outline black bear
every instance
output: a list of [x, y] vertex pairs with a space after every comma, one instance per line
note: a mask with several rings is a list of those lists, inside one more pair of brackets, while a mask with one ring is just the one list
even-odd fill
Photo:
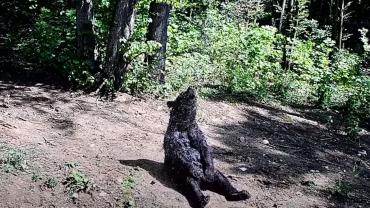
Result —
[[170, 109], [170, 118], [168, 128], [164, 140], [165, 159], [164, 164], [166, 170], [178, 186], [180, 190], [186, 197], [192, 207], [205, 207], [209, 200], [209, 196], [205, 196], [201, 190], [209, 190], [221, 194], [229, 201], [233, 201], [244, 200], [250, 198], [250, 194], [246, 191], [240, 191], [236, 190], [222, 173], [214, 168], [212, 150], [208, 144], [204, 135], [200, 129], [196, 121], [196, 95], [194, 90], [189, 87], [187, 91], [183, 92], [177, 97], [175, 101], [169, 101], [167, 104]]

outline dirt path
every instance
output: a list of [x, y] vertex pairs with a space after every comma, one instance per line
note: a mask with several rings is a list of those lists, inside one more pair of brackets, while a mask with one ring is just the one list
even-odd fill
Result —
[[[119, 94], [115, 102], [104, 102], [90, 96], [77, 93], [66, 92], [44, 85], [32, 86], [13, 85], [0, 82], [0, 148], [4, 154], [6, 148], [15, 148], [25, 151], [27, 164], [24, 171], [6, 173], [0, 170], [0, 207], [129, 207], [128, 200], [136, 207], [189, 207], [187, 200], [172, 187], [162, 170], [164, 152], [162, 148], [163, 136], [167, 126], [169, 112], [164, 101], [139, 99], [125, 94]], [[242, 207], [370, 207], [369, 155], [357, 155], [360, 150], [370, 153], [369, 136], [368, 132], [363, 132], [362, 147], [345, 141], [330, 131], [308, 111], [279, 107], [269, 107], [256, 104], [252, 105], [200, 100], [198, 117], [199, 123], [214, 149], [216, 166], [227, 175], [238, 189], [245, 189], [251, 192], [253, 199], [243, 202], [226, 202], [224, 198], [214, 193], [208, 192], [211, 196], [209, 208]], [[70, 173], [71, 169], [75, 169], [87, 176], [94, 185], [85, 193], [81, 192], [73, 197], [68, 193], [67, 186], [62, 184]], [[47, 188], [44, 181], [52, 177], [58, 182], [54, 188]], [[342, 187], [340, 181], [348, 182], [353, 187], [346, 191], [337, 191]], [[346, 193], [348, 197], [335, 198], [330, 190]], [[34, 180], [35, 175], [40, 175], [40, 180]]]

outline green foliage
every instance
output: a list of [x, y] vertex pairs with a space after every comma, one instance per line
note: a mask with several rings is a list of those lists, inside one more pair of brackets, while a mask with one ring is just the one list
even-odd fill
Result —
[[134, 188], [136, 184], [134, 177], [132, 173], [130, 173], [129, 176], [128, 176], [123, 180], [121, 186], [122, 184], [122, 190], [126, 191], [130, 191], [130, 190], [134, 189]]
[[256, 97], [267, 96], [269, 91], [274, 88], [273, 84], [277, 77], [281, 72], [281, 68], [279, 62], [281, 58], [281, 52], [275, 49], [275, 43], [277, 40], [275, 34], [277, 29], [270, 27], [258, 27], [250, 30], [241, 35], [241, 43], [242, 47], [238, 52], [229, 58], [238, 57], [238, 65], [234, 65], [235, 69], [230, 67], [228, 73], [231, 75], [230, 84], [231, 89], [237, 92], [248, 92]]
[[133, 189], [135, 188], [136, 184], [134, 176], [134, 174], [131, 170], [130, 173], [130, 174], [122, 180], [121, 186], [123, 197], [123, 202], [125, 207], [135, 207], [135, 201], [133, 195]]
[[150, 92], [152, 91], [155, 84], [152, 80], [147, 64], [142, 61], [138, 60], [139, 61], [132, 62], [132, 70], [126, 74], [125, 80], [123, 86], [125, 91], [126, 91], [132, 94], [137, 94], [141, 93]]
[[131, 63], [131, 69], [126, 75], [123, 85], [124, 90], [134, 94], [136, 93], [149, 92], [153, 90], [155, 83], [151, 77], [151, 72], [147, 64], [144, 60], [146, 55], [150, 55], [154, 53], [157, 49], [161, 47], [160, 43], [153, 41], [133, 41], [132, 43], [128, 44], [127, 48], [123, 50], [126, 51], [127, 60]]
[[335, 183], [334, 187], [330, 190], [332, 194], [338, 197], [348, 197], [348, 195], [352, 190], [351, 184], [348, 182], [344, 180], [337, 180]]
[[351, 85], [352, 91], [345, 105], [345, 110], [344, 112], [346, 125], [348, 134], [352, 138], [356, 137], [360, 129], [359, 129], [361, 122], [366, 120], [370, 118], [370, 78], [367, 76], [360, 76], [362, 77], [357, 77]]
[[5, 146], [0, 146], [0, 151], [1, 149], [2, 153], [0, 156], [0, 166], [3, 170], [4, 172], [9, 173], [15, 173], [18, 171], [24, 171], [26, 167], [26, 160], [27, 156], [25, 152], [22, 150], [17, 148], [13, 148]]
[[331, 65], [326, 72], [320, 84], [320, 105], [326, 108], [344, 106], [349, 96], [354, 89], [352, 85], [359, 75], [360, 57], [345, 50], [341, 50], [336, 52], [335, 52], [332, 58]]
[[37, 182], [43, 179], [42, 173], [39, 171], [35, 171], [33, 172], [32, 173], [32, 177], [31, 178], [33, 182]]
[[[259, 96], [267, 92], [271, 87], [271, 82], [280, 69], [279, 61], [281, 54], [275, 47], [274, 43], [279, 39], [274, 28], [270, 27], [253, 27], [247, 28], [225, 18], [221, 13], [216, 10], [208, 10], [205, 16], [197, 20], [184, 20], [181, 16], [177, 19], [173, 20], [169, 28], [170, 38], [168, 52], [171, 56], [168, 56], [166, 87], [167, 91], [182, 89], [186, 85], [204, 86], [209, 85], [222, 85], [236, 92], [246, 92], [254, 95]], [[268, 76], [264, 76], [267, 71]]]
[[73, 81], [76, 73], [82, 71], [85, 67], [83, 63], [76, 58], [74, 45], [75, 43], [75, 9], [65, 9], [61, 4], [61, 8], [56, 11], [51, 11], [51, 9], [45, 7], [41, 7], [39, 16], [36, 18], [34, 27], [29, 36], [21, 37], [18, 45], [22, 53], [28, 60], [56, 70], [59, 73], [66, 78], [66, 77], [70, 76], [70, 81]]
[[80, 172], [76, 170], [72, 170], [70, 174], [67, 178], [65, 182], [67, 188], [70, 194], [77, 193], [81, 191], [87, 191], [90, 186], [91, 186], [91, 182], [89, 178]]
[[266, 0], [236, 0], [238, 1], [234, 1], [227, 4], [224, 3], [223, 6], [229, 16], [237, 21], [241, 23], [245, 23], [247, 25], [253, 23], [255, 24], [257, 20], [261, 19], [268, 15], [266, 11]]
[[45, 182], [44, 185], [48, 188], [55, 188], [59, 183], [58, 179], [54, 177], [48, 177]]
[[[347, 133], [354, 137], [360, 129], [362, 123], [369, 118], [369, 78], [364, 72], [368, 71], [369, 55], [369, 42], [366, 29], [360, 30], [363, 49], [355, 53], [349, 50], [338, 50], [331, 38], [337, 28], [323, 26], [322, 20], [312, 20], [308, 8], [309, 0], [296, 0], [289, 12], [286, 8], [282, 34], [278, 33], [273, 22], [270, 27], [258, 24], [276, 18], [275, 9], [269, 0], [245, 0], [225, 1], [205, 0], [201, 1], [191, 0], [165, 0], [159, 1], [173, 5], [169, 23], [166, 59], [165, 84], [161, 85], [153, 81], [145, 56], [154, 53], [160, 46], [157, 42], [146, 41], [147, 28], [150, 21], [148, 17], [150, 0], [137, 1], [135, 8], [136, 12], [134, 33], [124, 46], [120, 48], [129, 64], [127, 73], [124, 75], [123, 90], [132, 93], [149, 93], [161, 96], [167, 96], [185, 88], [190, 85], [202, 88], [222, 89], [235, 94], [253, 96], [259, 99], [279, 99], [288, 104], [314, 105], [329, 110], [340, 110], [344, 117]], [[76, 57], [75, 7], [66, 1], [60, 0], [48, 3], [42, 3], [33, 0], [22, 6], [26, 12], [35, 11], [31, 16], [34, 21], [28, 35], [15, 32], [9, 35], [11, 43], [16, 43], [17, 48], [26, 60], [49, 70], [55, 70], [70, 81], [73, 85], [93, 90], [99, 83], [102, 91], [109, 91], [114, 88], [112, 80], [103, 78], [104, 71], [98, 73], [89, 71], [88, 65]], [[103, 67], [114, 9], [113, 1], [97, 0], [94, 4], [94, 29], [97, 34], [97, 51]], [[281, 7], [276, 8], [281, 11]]]

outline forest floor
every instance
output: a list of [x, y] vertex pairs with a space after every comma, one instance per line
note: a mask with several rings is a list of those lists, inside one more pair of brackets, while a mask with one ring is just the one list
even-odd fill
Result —
[[[82, 93], [65, 91], [49, 86], [40, 84], [27, 86], [18, 84], [0, 82], [0, 207], [97, 207], [189, 207], [185, 197], [176, 191], [162, 170], [164, 154], [162, 144], [169, 117], [169, 111], [164, 100], [134, 97], [126, 94], [119, 94], [114, 102], [107, 102]], [[211, 198], [208, 208], [246, 207], [370, 207], [370, 134], [363, 129], [359, 144], [343, 137], [340, 130], [333, 131], [336, 117], [314, 109], [294, 108], [275, 104], [265, 105], [252, 102], [246, 103], [235, 103], [213, 99], [199, 99], [198, 122], [214, 150], [215, 166], [228, 176], [235, 187], [249, 191], [253, 197], [249, 200], [240, 202], [227, 202], [222, 196], [207, 191]]]

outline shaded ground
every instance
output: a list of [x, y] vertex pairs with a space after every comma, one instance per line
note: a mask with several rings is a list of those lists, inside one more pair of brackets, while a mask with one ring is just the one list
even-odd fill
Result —
[[[139, 99], [125, 94], [119, 94], [115, 102], [104, 102], [93, 97], [76, 92], [64, 92], [49, 86], [41, 85], [26, 86], [0, 83], [0, 145], [22, 149], [27, 153], [28, 162], [24, 171], [9, 173], [0, 170], [0, 207], [124, 207], [134, 200], [135, 207], [189, 207], [186, 199], [176, 191], [162, 170], [164, 153], [162, 148], [163, 136], [167, 126], [169, 112], [164, 101]], [[280, 106], [274, 107], [257, 104], [236, 104], [219, 101], [200, 100], [198, 117], [199, 123], [214, 149], [216, 166], [229, 177], [232, 183], [239, 189], [245, 189], [252, 193], [251, 200], [243, 202], [226, 202], [224, 198], [214, 193], [208, 192], [211, 196], [209, 207], [223, 208], [230, 207], [370, 207], [370, 170], [369, 166], [370, 140], [368, 132], [363, 131], [360, 146], [327, 129], [320, 113], [313, 110], [295, 109]], [[80, 192], [74, 201], [61, 182], [67, 178], [71, 170], [65, 164], [77, 164], [76, 169], [87, 176], [95, 185], [86, 193]], [[55, 177], [59, 182], [55, 188], [47, 188], [43, 185], [48, 177]], [[32, 179], [36, 172], [42, 174], [44, 179], [34, 182]], [[369, 154], [357, 156], [359, 152], [364, 150]], [[127, 189], [127, 181], [132, 185], [132, 189]]]

